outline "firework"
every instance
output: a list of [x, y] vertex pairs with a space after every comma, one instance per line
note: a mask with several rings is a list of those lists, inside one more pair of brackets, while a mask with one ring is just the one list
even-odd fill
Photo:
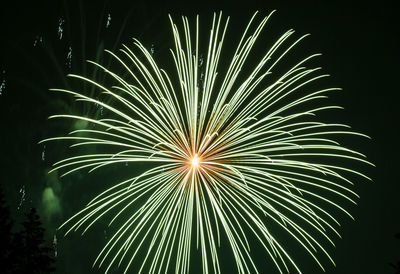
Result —
[[101, 218], [110, 218], [110, 226], [119, 221], [116, 231], [100, 252], [94, 264], [109, 271], [111, 266], [123, 264], [126, 272], [134, 265], [138, 272], [162, 272], [189, 273], [193, 251], [201, 257], [203, 273], [221, 273], [219, 246], [223, 244], [230, 250], [239, 273], [258, 272], [250, 251], [253, 242], [265, 251], [265, 259], [274, 264], [279, 271], [300, 270], [281, 239], [292, 239], [323, 269], [318, 252], [333, 261], [323, 245], [332, 242], [330, 234], [338, 234], [336, 228], [339, 224], [331, 210], [341, 211], [352, 217], [340, 204], [345, 201], [352, 203], [359, 196], [351, 190], [352, 183], [348, 177], [352, 174], [368, 179], [365, 175], [346, 166], [347, 161], [368, 163], [363, 154], [344, 147], [335, 140], [336, 136], [352, 135], [367, 136], [349, 130], [347, 125], [320, 122], [316, 118], [317, 113], [340, 107], [321, 104], [327, 93], [339, 88], [312, 89], [311, 85], [328, 75], [321, 75], [318, 68], [307, 68], [305, 64], [319, 54], [312, 55], [293, 63], [289, 68], [282, 71], [277, 69], [288, 54], [306, 35], [292, 42], [293, 30], [286, 31], [260, 58], [257, 63], [248, 64], [249, 54], [272, 13], [254, 24], [256, 14], [251, 18], [227, 66], [219, 66], [229, 19], [223, 20], [221, 13], [213, 18], [205, 58], [200, 54], [199, 21], [197, 16], [194, 30], [190, 28], [188, 18], [183, 17], [183, 36], [170, 17], [175, 46], [171, 53], [176, 73], [169, 73], [160, 68], [153, 56], [138, 40], [134, 40], [134, 47], [123, 46], [119, 54], [107, 51], [125, 73], [116, 73], [110, 68], [91, 62], [96, 67], [104, 71], [115, 83], [112, 87], [78, 75], [68, 75], [95, 86], [99, 95], [88, 96], [81, 92], [63, 89], [54, 89], [74, 96], [77, 100], [103, 107], [107, 115], [99, 118], [74, 115], [55, 115], [50, 118], [66, 118], [82, 121], [92, 126], [71, 131], [68, 136], [51, 138], [45, 140], [68, 140], [75, 146], [96, 146], [96, 152], [74, 156], [55, 163], [53, 170], [64, 170], [64, 175], [83, 169], [91, 171], [110, 165], [125, 163], [146, 163], [149, 167], [142, 173], [117, 184], [102, 192], [60, 227], [69, 227], [65, 233], [80, 229], [85, 232]]

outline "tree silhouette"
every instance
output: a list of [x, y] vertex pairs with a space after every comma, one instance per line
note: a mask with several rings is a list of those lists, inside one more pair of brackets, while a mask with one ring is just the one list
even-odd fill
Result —
[[30, 211], [27, 215], [27, 220], [23, 222], [23, 228], [21, 232], [15, 235], [14, 240], [14, 246], [17, 253], [15, 257], [16, 261], [14, 265], [16, 273], [50, 273], [55, 270], [52, 266], [55, 260], [51, 256], [52, 249], [45, 245], [44, 234], [44, 229], [41, 225], [40, 219], [34, 207]]
[[29, 212], [26, 216], [26, 220], [22, 224], [22, 230], [14, 234], [12, 231], [13, 224], [8, 207], [6, 206], [3, 193], [0, 187], [0, 263], [1, 267], [0, 272], [10, 274], [26, 274], [24, 273], [41, 274], [52, 273], [55, 269], [53, 265], [55, 261], [51, 254], [53, 249], [47, 246], [44, 237], [45, 230], [43, 228], [35, 208], [31, 208]]
[[[397, 263], [393, 264], [395, 263], [390, 263], [390, 267], [391, 266], [397, 271], [393, 274], [400, 274], [400, 258]], [[397, 239], [400, 239], [400, 233], [398, 233], [394, 235]]]
[[0, 188], [0, 265], [9, 265], [10, 253], [12, 241], [12, 229], [13, 223], [10, 217], [10, 214], [9, 209], [6, 205], [4, 198], [4, 196], [1, 186]]

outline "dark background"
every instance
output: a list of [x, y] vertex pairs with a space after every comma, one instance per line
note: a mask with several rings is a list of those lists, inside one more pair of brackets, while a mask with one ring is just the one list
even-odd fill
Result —
[[[340, 217], [342, 239], [335, 239], [336, 247], [329, 250], [338, 266], [325, 264], [327, 273], [395, 273], [388, 263], [400, 260], [400, 242], [392, 236], [400, 230], [400, 192], [398, 170], [399, 158], [398, 129], [399, 117], [397, 80], [399, 72], [399, 33], [396, 10], [390, 2], [381, 1], [373, 5], [358, 5], [335, 1], [290, 1], [264, 1], [262, 5], [250, 5], [247, 1], [236, 4], [228, 3], [215, 3], [211, 6], [203, 2], [190, 6], [167, 4], [159, 5], [154, 2], [120, 1], [93, 3], [76, 1], [58, 2], [23, 3], [15, 1], [7, 4], [2, 3], [0, 11], [0, 52], [1, 160], [1, 183], [14, 218], [19, 221], [31, 206], [37, 207], [47, 232], [47, 238], [50, 245], [57, 237], [57, 273], [88, 273], [95, 257], [108, 235], [103, 223], [82, 238], [78, 232], [65, 238], [55, 229], [65, 220], [84, 205], [98, 191], [86, 182], [97, 177], [81, 178], [79, 174], [61, 179], [56, 175], [47, 175], [48, 169], [67, 149], [62, 145], [37, 145], [39, 140], [65, 132], [67, 125], [49, 122], [46, 118], [51, 114], [71, 111], [72, 99], [47, 91], [52, 87], [62, 87], [69, 84], [65, 82], [65, 75], [70, 72], [84, 72], [89, 69], [82, 60], [95, 58], [100, 43], [109, 49], [118, 48], [121, 43], [129, 43], [131, 37], [138, 38], [146, 46], [154, 49], [155, 58], [165, 63], [169, 60], [168, 48], [173, 46], [167, 13], [171, 13], [178, 23], [180, 14], [190, 16], [200, 13], [200, 26], [209, 26], [213, 11], [223, 10], [224, 14], [232, 17], [226, 39], [236, 39], [255, 10], [259, 10], [262, 17], [274, 9], [278, 9], [266, 28], [267, 36], [263, 36], [267, 43], [276, 39], [278, 34], [290, 28], [295, 29], [298, 36], [307, 33], [312, 33], [299, 50], [304, 52], [304, 56], [318, 52], [325, 54], [316, 62], [322, 66], [324, 72], [331, 74], [330, 82], [335, 86], [343, 87], [343, 91], [333, 96], [332, 100], [345, 108], [338, 117], [338, 121], [352, 125], [353, 130], [368, 134], [372, 139], [352, 141], [350, 147], [365, 153], [376, 168], [362, 167], [362, 171], [371, 178], [374, 182], [355, 181], [355, 190], [361, 197], [357, 207], [348, 207], [356, 221]], [[299, 264], [305, 273], [320, 273], [315, 264]], [[67, 58], [70, 45], [72, 49], [72, 59]], [[106, 28], [108, 13], [111, 17], [110, 25]], [[58, 31], [61, 17], [62, 38]]]

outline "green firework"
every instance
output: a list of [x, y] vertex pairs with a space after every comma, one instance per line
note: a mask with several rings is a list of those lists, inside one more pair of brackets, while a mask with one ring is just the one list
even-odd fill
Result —
[[140, 272], [151, 273], [162, 272], [189, 273], [191, 254], [197, 249], [201, 257], [203, 273], [221, 273], [219, 246], [224, 243], [231, 252], [239, 273], [259, 272], [250, 250], [254, 241], [264, 250], [265, 256], [281, 273], [293, 268], [300, 272], [295, 260], [275, 232], [278, 227], [281, 233], [295, 242], [323, 269], [317, 254], [321, 253], [334, 263], [321, 241], [333, 244], [330, 234], [339, 234], [336, 228], [339, 224], [331, 211], [335, 209], [351, 216], [338, 202], [346, 200], [352, 203], [359, 196], [351, 189], [352, 183], [346, 175], [355, 175], [368, 179], [365, 175], [350, 168], [347, 164], [353, 162], [369, 163], [363, 154], [341, 146], [335, 137], [348, 135], [367, 136], [351, 131], [348, 126], [336, 123], [325, 123], [316, 119], [316, 114], [341, 107], [320, 104], [328, 92], [340, 89], [336, 88], [315, 89], [310, 87], [329, 75], [320, 74], [320, 68], [307, 68], [306, 64], [320, 54], [314, 54], [292, 64], [288, 69], [281, 71], [276, 69], [305, 35], [292, 42], [293, 30], [286, 31], [251, 67], [247, 64], [254, 45], [272, 13], [254, 24], [256, 13], [250, 20], [227, 66], [219, 66], [229, 19], [223, 20], [221, 13], [214, 16], [204, 59], [200, 56], [199, 17], [194, 29], [190, 28], [188, 19], [183, 16], [183, 36], [170, 18], [176, 48], [170, 51], [176, 72], [168, 72], [160, 68], [153, 56], [138, 40], [134, 40], [134, 47], [123, 46], [119, 54], [106, 50], [114, 59], [123, 73], [114, 73], [113, 69], [88, 61], [104, 72], [116, 83], [111, 87], [79, 75], [69, 75], [92, 85], [107, 102], [74, 90], [54, 89], [74, 96], [77, 100], [100, 106], [106, 110], [108, 116], [92, 118], [75, 115], [57, 115], [50, 117], [73, 119], [92, 126], [73, 130], [68, 136], [51, 138], [45, 140], [67, 140], [73, 142], [72, 146], [97, 146], [96, 153], [73, 156], [55, 163], [54, 170], [65, 170], [64, 175], [83, 169], [94, 170], [110, 165], [124, 163], [146, 163], [150, 166], [140, 175], [114, 184], [96, 197], [84, 208], [64, 223], [61, 227], [69, 227], [67, 233], [81, 228], [84, 232], [101, 218], [109, 217], [111, 226], [118, 219], [123, 219], [117, 230], [100, 252], [94, 264], [109, 269], [124, 262], [126, 273], [134, 264]]

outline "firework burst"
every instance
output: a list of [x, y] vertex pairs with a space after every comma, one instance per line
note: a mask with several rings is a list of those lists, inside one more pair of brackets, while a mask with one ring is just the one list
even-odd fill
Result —
[[65, 170], [64, 175], [83, 169], [93, 170], [120, 163], [148, 163], [150, 167], [141, 174], [114, 185], [96, 197], [60, 227], [69, 227], [67, 233], [81, 228], [84, 232], [101, 218], [110, 217], [110, 225], [122, 218], [122, 223], [98, 255], [94, 265], [105, 266], [107, 273], [112, 265], [124, 263], [126, 273], [134, 264], [138, 272], [154, 273], [164, 272], [189, 273], [191, 254], [197, 249], [201, 257], [203, 273], [221, 273], [219, 248], [223, 242], [231, 251], [239, 273], [258, 272], [250, 251], [252, 243], [257, 243], [281, 273], [299, 268], [272, 227], [279, 229], [284, 237], [293, 239], [323, 269], [317, 254], [322, 252], [329, 260], [333, 261], [321, 242], [333, 243], [330, 234], [338, 233], [335, 227], [339, 224], [331, 212], [335, 208], [352, 217], [339, 203], [346, 199], [353, 203], [357, 195], [351, 189], [352, 182], [344, 175], [353, 174], [369, 179], [364, 175], [347, 167], [345, 160], [368, 163], [363, 155], [340, 145], [334, 138], [343, 135], [364, 135], [350, 131], [348, 125], [325, 123], [315, 119], [316, 113], [340, 107], [312, 104], [326, 97], [326, 93], [339, 89], [329, 88], [304, 92], [309, 85], [327, 76], [319, 74], [319, 68], [306, 69], [305, 64], [319, 54], [312, 55], [294, 64], [282, 73], [274, 69], [305, 35], [290, 43], [293, 29], [284, 33], [249, 71], [245, 65], [253, 46], [272, 13], [254, 24], [256, 14], [252, 17], [241, 38], [228, 65], [222, 68], [218, 66], [229, 19], [223, 21], [222, 14], [214, 15], [205, 58], [199, 56], [199, 20], [197, 16], [195, 30], [191, 29], [187, 18], [183, 16], [183, 36], [170, 18], [176, 48], [171, 53], [177, 75], [175, 79], [158, 66], [152, 55], [138, 40], [134, 40], [134, 48], [123, 45], [119, 55], [107, 50], [125, 72], [118, 74], [98, 63], [89, 62], [103, 71], [116, 83], [111, 87], [79, 75], [70, 75], [94, 86], [107, 102], [72, 90], [54, 89], [74, 96], [77, 100], [100, 106], [105, 109], [108, 116], [97, 118], [74, 115], [55, 115], [50, 118], [68, 118], [87, 122], [91, 127], [74, 130], [68, 136], [51, 138], [45, 140], [69, 140], [76, 146], [96, 145], [103, 153], [84, 154], [62, 160], [54, 164], [54, 170]]

